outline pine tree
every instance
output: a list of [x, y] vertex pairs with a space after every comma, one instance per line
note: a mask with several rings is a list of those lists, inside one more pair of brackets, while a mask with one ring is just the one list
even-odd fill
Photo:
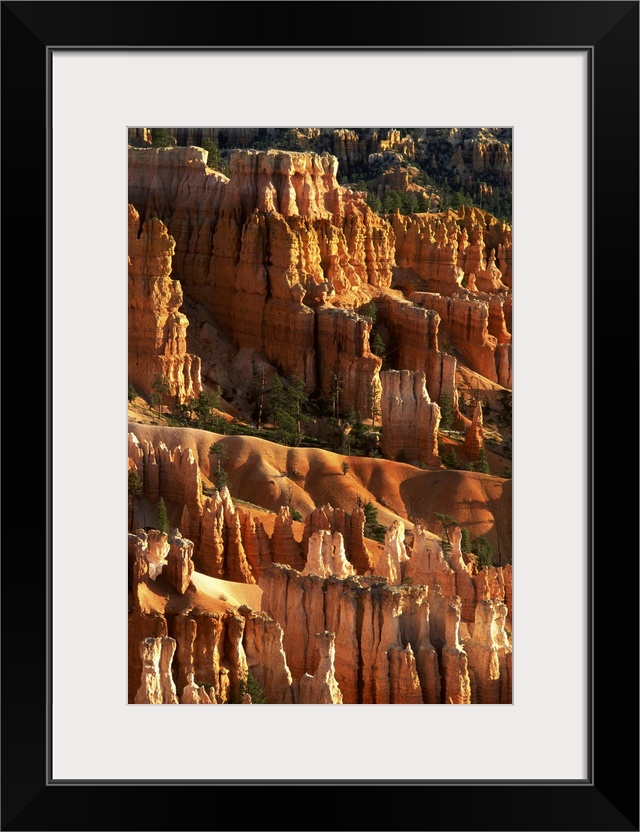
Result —
[[228, 453], [226, 446], [221, 442], [216, 442], [211, 444], [209, 451], [217, 457], [216, 470], [213, 477], [216, 489], [219, 491], [226, 485], [228, 485], [228, 476], [222, 465], [227, 461]]
[[152, 133], [153, 137], [152, 142], [152, 147], [157, 148], [159, 147], [174, 146], [175, 142], [166, 128], [153, 128]]
[[375, 331], [372, 336], [370, 344], [370, 348], [372, 353], [377, 356], [384, 358], [386, 349], [385, 343], [382, 337], [378, 331]]
[[472, 552], [477, 556], [478, 566], [480, 569], [492, 567], [493, 563], [493, 558], [495, 551], [484, 535], [474, 538], [472, 545]]
[[457, 521], [450, 515], [442, 513], [434, 512], [434, 517], [441, 523], [444, 533], [444, 538], [441, 539], [441, 545], [444, 553], [447, 557], [451, 554], [453, 547], [451, 541], [450, 530], [458, 525]]
[[472, 544], [470, 534], [466, 528], [461, 528], [461, 542], [460, 546], [463, 553], [468, 554], [472, 552]]
[[143, 490], [143, 483], [136, 469], [131, 469], [128, 474], [128, 503], [129, 525], [129, 530], [132, 530], [135, 497], [141, 495]]
[[480, 447], [479, 458], [475, 465], [476, 471], [481, 472], [487, 474], [491, 474], [487, 453], [484, 447]]
[[164, 500], [161, 495], [158, 501], [157, 508], [156, 521], [157, 529], [162, 532], [168, 535], [170, 534], [170, 526], [166, 506]]
[[453, 422], [454, 414], [452, 401], [452, 397], [448, 391], [443, 391], [440, 398], [439, 404], [441, 413], [440, 424], [440, 429], [447, 432], [449, 435]]
[[163, 374], [159, 372], [155, 375], [151, 385], [153, 392], [150, 398], [152, 406], [157, 406], [159, 416], [161, 413], [162, 405], [164, 401], [164, 397], [169, 391], [169, 385]]

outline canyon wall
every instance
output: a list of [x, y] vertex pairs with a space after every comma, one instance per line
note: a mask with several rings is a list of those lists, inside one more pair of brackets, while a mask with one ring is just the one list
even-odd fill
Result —
[[181, 284], [171, 278], [173, 254], [175, 250], [175, 242], [162, 221], [155, 217], [141, 223], [139, 213], [129, 204], [128, 229], [128, 381], [148, 398], [154, 391], [154, 381], [159, 373], [166, 384], [166, 400], [182, 403], [202, 392], [200, 357], [189, 354], [186, 347], [187, 317], [179, 311], [183, 301]]

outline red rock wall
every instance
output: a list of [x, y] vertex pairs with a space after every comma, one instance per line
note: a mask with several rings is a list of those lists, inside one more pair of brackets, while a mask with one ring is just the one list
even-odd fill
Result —
[[130, 383], [148, 398], [153, 392], [152, 384], [157, 374], [161, 374], [169, 386], [165, 404], [171, 401], [184, 402], [202, 392], [200, 358], [187, 353], [186, 338], [188, 318], [178, 310], [184, 301], [179, 281], [171, 279], [172, 263], [175, 243], [168, 233], [165, 225], [157, 218], [148, 219], [141, 226], [139, 214], [133, 206], [129, 204], [129, 214], [128, 347], [128, 373]]

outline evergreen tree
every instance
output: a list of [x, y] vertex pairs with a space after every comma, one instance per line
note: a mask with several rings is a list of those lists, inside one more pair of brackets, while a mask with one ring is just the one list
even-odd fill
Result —
[[491, 472], [489, 464], [488, 459], [487, 453], [484, 447], [480, 447], [479, 458], [475, 465], [475, 470], [486, 474], [490, 474]]
[[493, 565], [493, 558], [495, 551], [485, 536], [482, 535], [473, 539], [472, 552], [476, 555], [478, 563], [479, 569], [488, 568]]
[[344, 462], [343, 460], [341, 467], [343, 474], [343, 476], [346, 476], [351, 467], [349, 463], [345, 460]]
[[166, 128], [153, 128], [152, 133], [153, 136], [152, 141], [152, 147], [156, 148], [161, 147], [172, 146], [176, 145], [174, 139]]
[[365, 200], [367, 204], [371, 210], [378, 214], [382, 213], [382, 204], [380, 198], [373, 192], [369, 192]]
[[135, 401], [137, 394], [135, 389], [131, 383], [129, 383], [128, 388], [128, 400], [130, 403]]
[[466, 528], [461, 528], [461, 552], [468, 554], [472, 552], [472, 544], [470, 534]]
[[386, 346], [384, 340], [380, 334], [376, 329], [373, 333], [371, 340], [370, 348], [372, 353], [379, 357], [385, 357]]
[[158, 530], [168, 535], [170, 534], [170, 526], [166, 506], [163, 498], [160, 496], [157, 506], [156, 521], [156, 525]]
[[143, 483], [136, 469], [131, 469], [128, 474], [128, 503], [129, 525], [129, 530], [132, 530], [135, 499], [136, 496], [141, 496], [143, 489]]
[[[365, 517], [364, 536], [379, 542], [384, 542], [386, 534], [386, 528], [377, 521], [377, 510], [370, 499], [362, 505]], [[359, 499], [359, 504], [362, 502]]]
[[241, 679], [239, 684], [238, 693], [236, 700], [236, 704], [241, 704], [246, 692], [250, 695], [252, 704], [264, 704], [268, 703], [267, 697], [265, 691], [259, 684], [252, 672], [249, 670], [246, 679]]
[[220, 387], [209, 393], [202, 391], [197, 398], [193, 400], [189, 404], [191, 411], [195, 414], [198, 428], [223, 433], [226, 431], [227, 421], [220, 416], [212, 411], [220, 405], [221, 399]]
[[440, 429], [447, 432], [449, 434], [453, 423], [454, 415], [452, 397], [448, 391], [443, 391], [440, 398], [439, 404], [441, 413], [440, 424]]
[[220, 491], [224, 486], [228, 484], [228, 477], [223, 467], [228, 457], [228, 452], [226, 446], [221, 442], [216, 442], [211, 444], [209, 452], [215, 455], [217, 459], [216, 466], [216, 470], [214, 474], [214, 481], [216, 489]]
[[274, 427], [278, 427], [279, 418], [285, 410], [285, 394], [283, 385], [280, 377], [277, 373], [273, 380], [269, 397], [269, 411], [271, 420]]
[[450, 515], [442, 513], [434, 512], [434, 517], [441, 523], [445, 536], [446, 540], [443, 541], [443, 549], [445, 543], [451, 551], [451, 545], [450, 533], [451, 529], [458, 525], [457, 521]]
[[162, 405], [164, 401], [164, 397], [169, 391], [169, 385], [162, 373], [156, 373], [152, 382], [151, 385], [153, 392], [150, 399], [152, 406], [157, 406], [158, 410], [158, 415], [161, 415]]
[[300, 443], [302, 436], [302, 422], [303, 416], [308, 406], [308, 397], [305, 392], [303, 380], [298, 379], [294, 379], [287, 390], [285, 401], [285, 406], [288, 418], [293, 421], [292, 441], [289, 443], [297, 447]]

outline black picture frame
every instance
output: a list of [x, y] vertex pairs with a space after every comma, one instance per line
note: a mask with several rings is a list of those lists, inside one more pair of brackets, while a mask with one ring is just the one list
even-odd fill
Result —
[[[40, 546], [29, 544], [29, 607], [24, 602], [25, 551], [17, 558], [6, 545], [2, 563], [4, 615], [3, 646], [2, 830], [320, 829], [559, 830], [638, 830], [637, 535], [633, 531], [637, 508], [619, 486], [623, 471], [615, 451], [624, 443], [624, 459], [633, 460], [638, 423], [627, 424], [636, 406], [638, 306], [637, 251], [638, 207], [638, 2], [440, 2], [318, 3], [328, 25], [317, 30], [294, 25], [310, 4], [278, 2], [2, 2], [3, 213], [5, 284], [17, 283], [18, 294], [4, 310], [24, 309], [24, 283], [19, 279], [28, 251], [28, 272], [41, 302], [38, 330], [42, 331], [42, 376], [30, 368], [31, 385], [47, 391], [47, 419], [39, 412], [41, 445], [47, 448], [46, 481], [51, 483], [50, 188], [45, 171], [50, 123], [49, 61], [53, 48], [324, 48], [583, 49], [589, 52], [591, 93], [590, 273], [589, 438], [589, 497], [590, 691], [589, 774], [584, 782], [551, 781], [517, 782], [483, 780], [459, 782], [303, 781], [208, 783], [110, 782], [55, 783], [48, 779], [51, 642], [49, 601], [51, 494], [48, 486], [46, 505], [29, 503], [22, 530], [33, 530], [33, 513], [46, 517]], [[209, 31], [193, 24], [204, 7], [211, 9], [220, 25]], [[25, 366], [5, 377], [5, 390], [24, 390]], [[36, 159], [17, 164], [15, 149], [22, 144], [37, 152]], [[633, 439], [608, 434], [617, 421]], [[561, 634], [555, 649], [570, 649], [570, 634]], [[559, 200], [559, 211], [571, 209], [571, 194]], [[242, 19], [241, 30], [224, 22]], [[20, 482], [11, 469], [11, 488]]]

